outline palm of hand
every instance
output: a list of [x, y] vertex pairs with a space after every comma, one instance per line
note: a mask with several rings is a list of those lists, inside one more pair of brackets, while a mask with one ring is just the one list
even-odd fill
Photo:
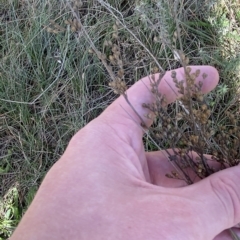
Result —
[[[85, 127], [74, 136], [61, 160], [55, 165], [46, 178], [42, 185], [34, 202], [29, 210], [37, 208], [38, 204], [46, 201], [51, 202], [58, 196], [58, 206], [47, 205], [39, 211], [46, 211], [53, 220], [61, 205], [65, 207], [59, 219], [67, 229], [71, 229], [68, 238], [75, 239], [202, 239], [212, 239], [221, 232], [215, 239], [231, 239], [226, 231], [222, 232], [226, 228], [232, 227], [240, 221], [240, 210], [234, 213], [234, 201], [228, 195], [225, 200], [220, 194], [225, 190], [221, 183], [229, 179], [226, 185], [230, 185], [232, 176], [238, 174], [237, 170], [226, 170], [218, 177], [219, 173], [189, 187], [183, 182], [167, 178], [165, 174], [171, 172], [172, 168], [164, 152], [145, 153], [142, 141], [143, 130], [139, 127], [140, 121], [121, 96], [99, 117]], [[152, 95], [146, 88], [149, 83], [148, 77], [142, 80], [145, 84], [140, 81], [128, 90], [129, 101], [143, 118], [148, 111], [141, 106], [143, 102], [153, 102]], [[202, 69], [208, 76], [203, 85], [203, 91], [207, 92], [213, 89], [218, 81], [218, 73], [211, 67], [197, 67]], [[175, 100], [176, 96], [169, 85], [170, 73], [167, 73], [160, 85], [160, 91], [166, 94], [169, 103]], [[57, 224], [51, 231], [60, 231]], [[146, 124], [150, 127], [151, 121], [146, 118]], [[183, 74], [183, 69], [177, 69], [178, 74]], [[48, 191], [53, 193], [49, 196], [45, 196]], [[226, 203], [230, 204], [226, 210]], [[75, 186], [69, 189], [69, 185]], [[28, 217], [26, 213], [25, 222]]]

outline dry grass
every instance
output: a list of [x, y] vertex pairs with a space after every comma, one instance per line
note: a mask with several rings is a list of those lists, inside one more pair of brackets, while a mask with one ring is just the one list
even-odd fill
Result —
[[[129, 86], [143, 76], [161, 69], [168, 70], [181, 66], [181, 62], [173, 56], [176, 51], [184, 52], [189, 60], [189, 64], [208, 64], [216, 67], [220, 71], [221, 82], [215, 91], [208, 95], [206, 102], [210, 109], [214, 125], [228, 125], [224, 112], [228, 109], [235, 117], [238, 112], [238, 100], [236, 96], [240, 78], [239, 72], [240, 60], [239, 54], [240, 8], [238, 1], [231, 0], [219, 1], [202, 1], [200, 5], [195, 1], [169, 1], [163, 0], [153, 1], [95, 0], [75, 1], [70, 4], [74, 11], [63, 1], [34, 0], [10, 1], [5, 0], [0, 3], [0, 142], [0, 178], [2, 183], [0, 189], [1, 200], [0, 215], [0, 236], [3, 240], [9, 236], [29, 204], [47, 171], [63, 152], [70, 138], [75, 132], [101, 113], [116, 97], [108, 85], [114, 74]], [[145, 140], [147, 150], [153, 150], [157, 147], [149, 140]], [[174, 105], [167, 111], [173, 117], [178, 106]], [[169, 147], [169, 141], [165, 138], [161, 147]], [[173, 37], [179, 25], [178, 40]], [[111, 44], [116, 44], [118, 48], [114, 53]], [[75, 19], [80, 16], [82, 27]], [[111, 75], [107, 69], [104, 60], [111, 69]], [[95, 54], [96, 50], [105, 55]], [[110, 57], [117, 53], [115, 58]]]

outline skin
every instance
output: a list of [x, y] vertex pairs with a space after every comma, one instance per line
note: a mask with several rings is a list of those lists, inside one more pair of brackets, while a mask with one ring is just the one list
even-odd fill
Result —
[[[135, 239], [141, 240], [170, 239], [220, 240], [231, 239], [226, 229], [233, 227], [240, 222], [240, 167], [236, 167], [218, 172], [203, 180], [189, 186], [182, 181], [166, 178], [164, 173], [169, 173], [172, 169], [164, 151], [145, 153], [142, 141], [143, 132], [139, 119], [126, 102], [122, 96], [115, 100], [102, 114], [74, 135], [61, 159], [51, 168], [44, 180], [34, 200], [13, 235], [11, 240], [56, 239], [106, 240]], [[127, 91], [130, 101], [149, 127], [152, 122], [145, 117], [149, 110], [142, 108], [142, 103], [150, 103], [154, 101], [153, 96], [149, 90], [149, 77], [140, 80]], [[214, 68], [206, 66], [193, 66], [192, 70], [200, 69], [202, 73], [207, 73], [207, 78], [203, 80], [201, 76], [196, 80], [203, 81], [203, 92], [206, 93], [214, 89], [218, 82], [219, 78], [218, 72]], [[168, 103], [175, 101], [177, 97], [174, 85], [171, 78], [171, 73], [167, 72], [160, 84], [159, 91], [166, 95]], [[179, 80], [183, 75], [183, 68], [176, 70]]]

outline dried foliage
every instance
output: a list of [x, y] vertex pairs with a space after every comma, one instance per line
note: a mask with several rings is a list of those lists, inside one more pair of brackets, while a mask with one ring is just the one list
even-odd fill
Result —
[[[8, 213], [11, 207], [11, 214], [18, 210], [21, 215], [30, 202], [46, 173], [63, 152], [73, 134], [102, 112], [119, 94], [123, 95], [130, 106], [131, 105], [125, 92], [126, 88], [142, 77], [154, 73], [161, 72], [159, 79], [151, 77], [152, 87], [151, 91], [158, 101], [154, 104], [143, 102], [143, 107], [150, 109], [151, 113], [147, 117], [156, 119], [144, 141], [147, 151], [166, 149], [166, 154], [176, 170], [166, 176], [184, 181], [190, 184], [215, 172], [239, 164], [239, 117], [240, 47], [239, 29], [240, 23], [240, 6], [237, 0], [213, 0], [209, 1], [171, 0], [70, 0], [47, 0], [39, 1], [31, 0], [11, 1], [3, 0], [0, 4], [0, 123], [0, 179], [2, 183], [0, 193], [6, 203], [10, 203], [8, 207], [0, 208], [0, 219], [5, 219], [9, 227], [4, 226], [4, 238], [8, 238], [20, 218]], [[176, 103], [166, 106], [164, 98], [158, 91], [158, 85], [166, 70], [171, 70], [181, 66], [185, 67], [185, 76], [181, 78], [172, 70], [172, 80], [182, 95]], [[216, 90], [207, 95], [201, 93], [201, 82], [195, 83], [196, 77], [205, 78], [205, 73], [191, 70], [187, 65], [204, 65], [214, 65], [220, 73], [220, 83]], [[13, 187], [17, 193], [17, 201], [12, 201], [12, 194], [8, 195], [11, 199], [7, 201], [5, 196]], [[28, 192], [32, 196], [27, 200]]]
[[[189, 58], [184, 54], [182, 45], [181, 32], [178, 21], [176, 20], [176, 30], [171, 36], [167, 36], [168, 43], [164, 39], [163, 44], [168, 46], [173, 52], [175, 57], [184, 68], [185, 76], [180, 80], [175, 71], [172, 71], [172, 80], [182, 97], [177, 102], [178, 106], [178, 110], [170, 114], [173, 105], [166, 107], [165, 99], [157, 89], [165, 71], [161, 72], [159, 79], [155, 79], [154, 75], [151, 76], [152, 93], [157, 101], [155, 104], [143, 103], [143, 107], [149, 109], [152, 113], [148, 115], [149, 118], [156, 117], [155, 126], [148, 129], [158, 148], [165, 149], [172, 149], [172, 151], [166, 150], [169, 160], [174, 166], [176, 170], [166, 175], [168, 177], [186, 181], [187, 184], [192, 184], [198, 179], [202, 179], [218, 171], [229, 167], [238, 165], [240, 160], [239, 137], [240, 123], [238, 118], [226, 108], [222, 114], [226, 116], [223, 124], [216, 124], [214, 113], [209, 105], [207, 97], [202, 94], [202, 81], [197, 83], [196, 79], [200, 77], [203, 81], [207, 76], [206, 73], [196, 70], [194, 73], [189, 66]], [[127, 86], [124, 67], [128, 65], [124, 61], [121, 39], [118, 33], [124, 23], [117, 21], [112, 26], [111, 36], [103, 42], [103, 50], [101, 53], [93, 44], [89, 51], [97, 56], [103, 64], [111, 77], [111, 81], [109, 85], [113, 90], [115, 94], [120, 94], [124, 96], [129, 105], [133, 108], [126, 94]], [[77, 17], [77, 12], [76, 7], [69, 5], [75, 17], [77, 24], [84, 28], [79, 17]], [[153, 74], [160, 70], [155, 66], [152, 70]], [[153, 41], [158, 42], [162, 39], [155, 36]], [[166, 37], [166, 31], [159, 34]], [[210, 157], [205, 155], [207, 154], [213, 155]], [[145, 126], [143, 120], [141, 125]], [[232, 107], [236, 109], [233, 103]]]

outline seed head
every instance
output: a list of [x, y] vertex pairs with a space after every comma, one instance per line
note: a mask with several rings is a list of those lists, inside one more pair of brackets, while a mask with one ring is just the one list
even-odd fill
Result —
[[113, 33], [112, 36], [113, 39], [118, 39], [118, 34], [117, 33]]
[[175, 79], [177, 74], [176, 71], [172, 71], [171, 73], [171, 77], [174, 79]]
[[202, 76], [204, 80], [206, 79], [208, 75], [205, 73], [203, 73]]
[[201, 108], [203, 111], [207, 110], [207, 105], [205, 104], [204, 103], [201, 107]]
[[118, 72], [118, 76], [121, 78], [123, 78], [124, 74], [124, 70], [122, 69], [121, 68]]
[[113, 30], [116, 31], [118, 30], [118, 28], [116, 24], [113, 25]]

